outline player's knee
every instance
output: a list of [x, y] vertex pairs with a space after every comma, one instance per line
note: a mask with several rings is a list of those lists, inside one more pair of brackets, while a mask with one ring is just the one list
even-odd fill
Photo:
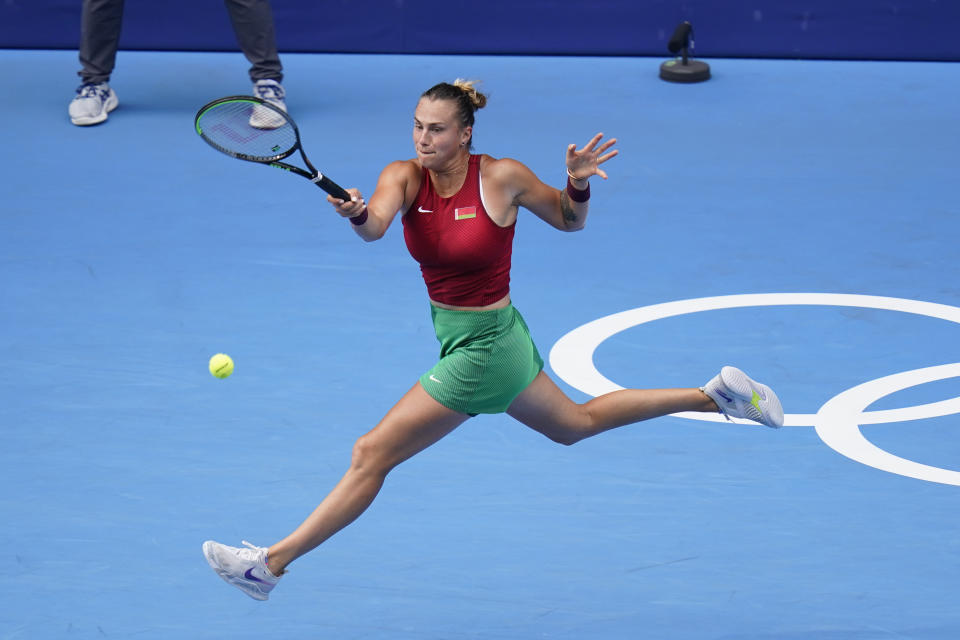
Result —
[[567, 432], [560, 433], [555, 433], [547, 434], [547, 437], [555, 443], [565, 446], [571, 446], [580, 440], [573, 435]]
[[360, 437], [355, 443], [352, 452], [351, 465], [352, 471], [382, 475], [386, 475], [392, 467], [389, 461], [389, 457], [383, 447], [374, 436], [368, 433]]
[[552, 439], [562, 445], [571, 446], [591, 436], [596, 432], [594, 418], [589, 407], [584, 404], [575, 404], [562, 424], [558, 425], [555, 435]]
[[552, 420], [546, 421], [539, 424], [529, 423], [527, 424], [552, 441], [565, 446], [570, 446], [588, 437], [591, 432], [591, 424], [593, 419], [588, 409], [585, 405], [570, 403], [570, 407]]
[[553, 442], [566, 446], [570, 446], [580, 441], [584, 437], [581, 432], [577, 429], [568, 425], [552, 425], [548, 428], [544, 429], [539, 429], [539, 431]]

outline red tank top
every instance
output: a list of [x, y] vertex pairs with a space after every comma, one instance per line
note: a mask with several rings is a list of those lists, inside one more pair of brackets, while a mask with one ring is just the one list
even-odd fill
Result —
[[414, 202], [402, 217], [404, 236], [409, 252], [418, 261], [431, 300], [455, 306], [484, 306], [499, 300], [508, 294], [515, 222], [508, 227], [500, 227], [491, 220], [482, 204], [480, 182], [480, 155], [471, 155], [467, 176], [459, 192], [450, 198], [442, 198], [436, 192], [427, 169], [422, 170], [421, 185]]

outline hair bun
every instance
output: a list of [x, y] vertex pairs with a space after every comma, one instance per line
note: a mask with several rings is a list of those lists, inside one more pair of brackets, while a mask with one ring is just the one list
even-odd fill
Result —
[[467, 95], [471, 102], [475, 110], [482, 108], [487, 104], [487, 97], [476, 89], [475, 85], [477, 81], [457, 78], [453, 84]]

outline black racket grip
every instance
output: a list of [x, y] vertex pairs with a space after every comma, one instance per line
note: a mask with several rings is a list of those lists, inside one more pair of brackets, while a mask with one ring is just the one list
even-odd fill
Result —
[[351, 201], [351, 195], [337, 184], [325, 176], [318, 174], [318, 176], [312, 179], [315, 184], [329, 194], [346, 202]]

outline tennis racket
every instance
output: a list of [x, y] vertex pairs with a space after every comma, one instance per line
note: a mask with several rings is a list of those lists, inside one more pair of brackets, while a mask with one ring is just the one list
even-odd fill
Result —
[[[352, 197], [345, 190], [318, 171], [310, 162], [303, 150], [298, 129], [292, 118], [285, 112], [264, 100], [251, 96], [231, 96], [214, 100], [201, 108], [195, 118], [195, 129], [202, 139], [219, 151], [237, 159], [264, 164], [289, 171], [306, 178], [331, 195], [349, 202]], [[298, 150], [307, 170], [281, 161]]]

